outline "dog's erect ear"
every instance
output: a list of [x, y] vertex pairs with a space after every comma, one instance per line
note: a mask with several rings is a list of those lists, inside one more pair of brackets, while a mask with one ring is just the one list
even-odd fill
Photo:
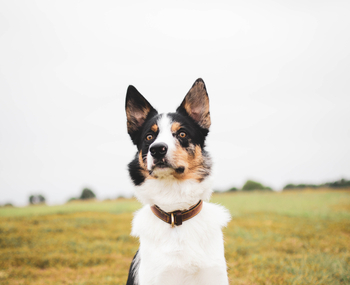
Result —
[[199, 126], [205, 129], [209, 129], [211, 122], [209, 108], [209, 98], [206, 89], [204, 81], [200, 78], [195, 81], [192, 87], [187, 94], [184, 99], [180, 106], [178, 107], [177, 112], [181, 113], [185, 113], [191, 117]]
[[125, 107], [126, 111], [127, 121], [127, 129], [130, 136], [134, 141], [134, 136], [135, 132], [139, 131], [146, 119], [150, 115], [156, 115], [157, 112], [151, 105], [138, 91], [135, 87], [130, 85], [127, 90]]

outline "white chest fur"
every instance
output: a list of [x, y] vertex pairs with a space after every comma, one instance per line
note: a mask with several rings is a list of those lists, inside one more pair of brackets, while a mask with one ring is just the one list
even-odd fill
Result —
[[224, 250], [222, 228], [226, 226], [230, 219], [230, 214], [226, 209], [218, 205], [204, 202], [202, 211], [195, 217], [183, 223], [183, 225], [173, 228], [155, 216], [150, 209], [150, 205], [146, 205], [136, 213], [133, 222], [132, 235], [139, 238], [140, 242], [139, 256], [140, 261], [137, 279], [140, 285], [159, 285], [157, 284], [177, 285], [214, 284], [212, 285], [228, 284], [225, 258], [224, 257]]

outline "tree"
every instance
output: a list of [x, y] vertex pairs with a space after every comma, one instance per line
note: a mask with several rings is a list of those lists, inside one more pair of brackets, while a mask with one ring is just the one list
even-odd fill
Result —
[[31, 195], [29, 198], [29, 203], [33, 205], [38, 204], [42, 204], [46, 202], [46, 201], [45, 197], [39, 194], [40, 195]]
[[39, 203], [45, 203], [46, 201], [45, 197], [41, 195], [38, 195]]
[[34, 204], [35, 203], [34, 196], [35, 195], [31, 195], [29, 198], [29, 202], [30, 204]]
[[88, 199], [92, 199], [96, 198], [96, 196], [91, 189], [87, 188], [84, 188], [80, 197], [80, 199], [84, 200]]
[[242, 188], [243, 191], [260, 190], [267, 190], [271, 191], [272, 189], [263, 185], [262, 184], [251, 180], [247, 180], [243, 187]]

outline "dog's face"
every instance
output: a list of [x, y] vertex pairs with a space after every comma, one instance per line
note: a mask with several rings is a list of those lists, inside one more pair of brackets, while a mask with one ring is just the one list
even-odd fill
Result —
[[211, 164], [210, 159], [204, 148], [204, 143], [211, 123], [209, 109], [209, 100], [205, 85], [202, 79], [198, 79], [189, 91], [181, 104], [174, 113], [169, 113], [159, 114], [151, 105], [133, 86], [129, 86], [127, 93], [126, 100], [127, 130], [133, 142], [137, 147], [138, 151], [134, 159], [129, 165], [129, 173], [135, 185], [142, 185], [145, 181], [157, 179], [160, 180], [169, 179], [182, 181], [191, 179], [200, 182], [206, 178], [210, 173]]

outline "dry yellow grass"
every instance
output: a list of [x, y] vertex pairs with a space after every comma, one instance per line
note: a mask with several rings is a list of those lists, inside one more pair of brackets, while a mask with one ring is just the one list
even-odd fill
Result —
[[[343, 191], [303, 191], [286, 193], [239, 193], [214, 195], [213, 201], [224, 205], [231, 211], [233, 218], [225, 232], [225, 246], [231, 284], [247, 285], [256, 284], [350, 284], [350, 192]], [[130, 236], [132, 213], [139, 205], [135, 200], [119, 200], [108, 202], [93, 202], [64, 205], [56, 208], [43, 206], [20, 209], [8, 209], [0, 208], [0, 284], [125, 284], [130, 262], [138, 247], [138, 241]]]

